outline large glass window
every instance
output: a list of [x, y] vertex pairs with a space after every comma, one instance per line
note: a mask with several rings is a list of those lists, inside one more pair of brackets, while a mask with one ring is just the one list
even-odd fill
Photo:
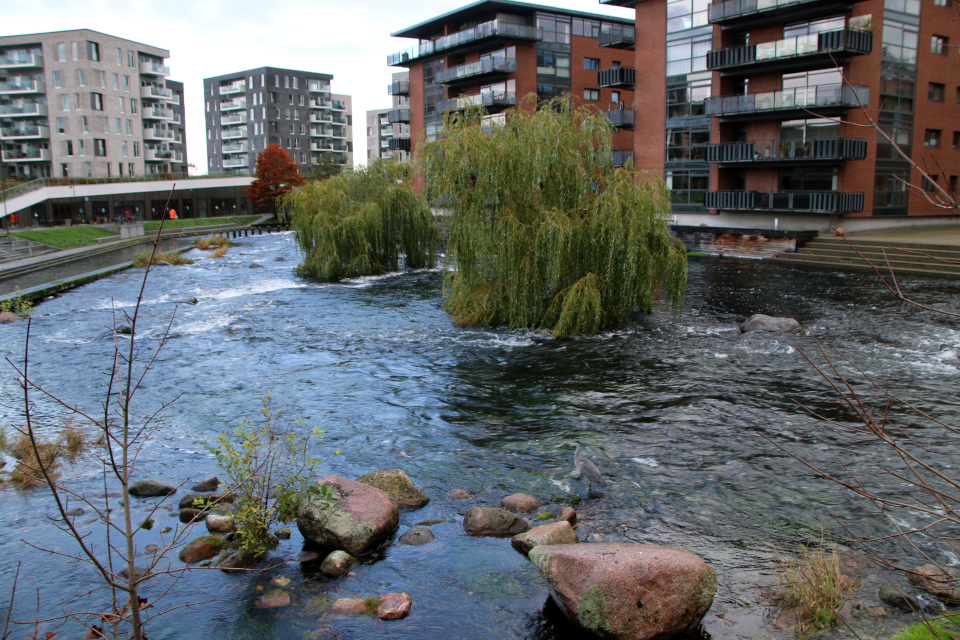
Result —
[[676, 41], [667, 46], [667, 61], [666, 76], [672, 76], [705, 71], [707, 69], [706, 62], [706, 56], [712, 45], [711, 37], [707, 35], [692, 39]]
[[823, 118], [815, 119], [785, 121], [781, 123], [780, 137], [782, 140], [797, 141], [835, 139], [840, 136], [840, 124], [835, 120]]
[[671, 33], [695, 27], [703, 26], [708, 24], [708, 7], [711, 0], [673, 0], [667, 2], [667, 32]]
[[837, 167], [792, 167], [780, 169], [780, 191], [837, 191]]
[[537, 55], [537, 73], [540, 75], [554, 75], [560, 77], [570, 77], [570, 56], [556, 53], [555, 52], [538, 50]]
[[705, 100], [711, 96], [711, 73], [702, 73], [684, 77], [687, 81], [672, 83], [668, 80], [666, 95], [667, 99], [667, 118], [691, 116], [703, 116], [705, 112]]
[[702, 207], [705, 199], [705, 195], [709, 188], [709, 169], [702, 170], [669, 170], [665, 172], [665, 181], [670, 193], [670, 199], [674, 206], [674, 210], [682, 211], [685, 205], [689, 208], [691, 204], [697, 207]]
[[551, 43], [570, 44], [571, 30], [571, 20], [569, 17], [546, 14], [537, 14], [537, 26], [543, 30], [543, 42]]

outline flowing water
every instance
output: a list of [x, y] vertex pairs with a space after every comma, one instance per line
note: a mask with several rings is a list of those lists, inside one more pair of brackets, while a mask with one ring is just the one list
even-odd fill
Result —
[[[354, 478], [377, 468], [403, 468], [434, 501], [420, 511], [402, 511], [400, 533], [427, 517], [454, 520], [432, 527], [438, 541], [424, 547], [388, 546], [337, 582], [301, 570], [294, 561], [261, 574], [227, 575], [215, 570], [189, 572], [171, 592], [167, 603], [205, 602], [158, 618], [149, 638], [303, 638], [309, 631], [340, 638], [579, 638], [551, 603], [538, 572], [504, 540], [467, 538], [456, 518], [474, 504], [492, 506], [509, 493], [525, 492], [543, 500], [581, 495], [579, 536], [674, 545], [700, 554], [719, 572], [719, 592], [702, 632], [715, 638], [774, 636], [758, 590], [769, 583], [773, 549], [819, 538], [821, 526], [837, 532], [837, 520], [864, 533], [889, 532], [891, 525], [859, 510], [844, 494], [774, 447], [762, 435], [816, 462], [830, 465], [837, 450], [853, 471], [883, 490], [899, 488], [868, 447], [847, 441], [817, 426], [794, 401], [829, 411], [830, 391], [797, 349], [814, 350], [810, 336], [739, 334], [738, 323], [754, 312], [797, 317], [830, 340], [859, 366], [957, 425], [960, 325], [897, 303], [869, 275], [784, 268], [776, 264], [728, 259], [692, 261], [685, 310], [679, 320], [660, 313], [635, 320], [627, 329], [590, 338], [557, 339], [535, 331], [456, 327], [440, 306], [441, 273], [422, 271], [323, 285], [293, 276], [298, 255], [290, 233], [244, 239], [222, 259], [207, 259], [197, 250], [193, 266], [156, 268], [150, 275], [139, 327], [144, 350], [172, 321], [169, 339], [145, 380], [137, 407], [144, 415], [176, 397], [138, 461], [138, 476], [158, 478], [174, 485], [220, 472], [203, 443], [258, 411], [266, 394], [287, 413], [327, 432], [318, 448], [324, 471]], [[129, 269], [40, 304], [34, 315], [30, 345], [31, 377], [62, 398], [92, 412], [98, 408], [110, 364], [112, 320], [133, 309], [142, 271]], [[71, 553], [74, 544], [47, 519], [55, 513], [47, 493], [4, 486], [0, 493], [0, 593], [8, 594], [18, 559], [23, 561], [13, 617], [32, 619], [38, 587], [42, 613], [101, 604], [103, 597], [77, 597], [93, 583], [91, 570], [28, 545]], [[364, 597], [401, 589], [414, 595], [411, 617], [388, 624], [364, 617], [328, 621], [309, 603], [319, 595]], [[609, 480], [593, 498], [572, 472], [572, 451], [561, 442], [578, 438]], [[957, 282], [914, 278], [903, 283], [906, 292], [921, 301], [959, 308]], [[93, 449], [64, 470], [73, 487], [92, 495], [105, 490]], [[0, 415], [7, 433], [23, 419], [14, 373], [8, 366], [0, 375]], [[289, 578], [297, 607], [258, 611], [252, 603], [278, 577]], [[25, 323], [0, 326], [0, 355], [22, 361]], [[64, 421], [64, 411], [35, 395], [33, 411], [41, 430], [53, 434]], [[139, 548], [159, 541], [159, 526], [179, 522], [162, 512], [157, 527], [140, 535]], [[296, 530], [275, 555], [294, 559], [303, 542]], [[457, 502], [446, 497], [455, 488], [467, 489], [477, 500]], [[932, 452], [947, 470], [957, 452], [938, 450]], [[90, 513], [76, 520], [99, 541]], [[156, 499], [135, 505], [143, 518]], [[912, 434], [921, 438], [932, 433], [918, 423]], [[197, 306], [177, 304], [191, 296], [200, 299]]]

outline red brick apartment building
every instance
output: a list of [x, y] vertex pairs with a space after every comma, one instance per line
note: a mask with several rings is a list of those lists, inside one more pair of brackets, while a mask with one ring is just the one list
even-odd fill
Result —
[[442, 125], [444, 111], [470, 102], [484, 105], [493, 120], [503, 118], [503, 111], [532, 93], [545, 100], [569, 92], [587, 104], [605, 112], [617, 128], [614, 138], [614, 162], [619, 165], [634, 153], [634, 21], [504, 0], [483, 0], [391, 34], [419, 40], [413, 48], [388, 56], [388, 65], [409, 68], [409, 84], [391, 86], [391, 93], [408, 91], [410, 109], [394, 109], [388, 113], [389, 122], [410, 122], [410, 140], [431, 139]]
[[905, 183], [932, 190], [880, 134], [868, 125], [865, 111], [946, 190], [956, 193], [960, 162], [960, 23], [956, 0], [722, 0], [601, 0], [606, 4], [636, 8], [636, 130], [664, 132], [662, 136], [646, 135], [636, 138], [635, 165], [661, 174], [671, 187], [677, 223], [760, 229], [824, 230], [835, 223], [857, 228], [937, 221], [920, 217], [946, 214]]

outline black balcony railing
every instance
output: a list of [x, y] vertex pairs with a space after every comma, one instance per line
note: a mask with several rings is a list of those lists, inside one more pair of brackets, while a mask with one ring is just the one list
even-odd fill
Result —
[[485, 91], [481, 93], [448, 100], [437, 104], [437, 112], [444, 111], [448, 109], [463, 110], [472, 105], [479, 105], [484, 107], [491, 111], [502, 109], [514, 106], [517, 104], [516, 92], [497, 90], [494, 91]]
[[635, 114], [634, 110], [620, 109], [615, 110], [607, 110], [603, 111], [604, 115], [609, 119], [614, 126], [625, 129], [634, 129]]
[[387, 112], [387, 119], [389, 123], [410, 123], [411, 119], [410, 113], [410, 109], [395, 109]]
[[844, 29], [800, 36], [765, 43], [742, 45], [707, 52], [707, 67], [712, 70], [725, 70], [742, 67], [752, 68], [780, 64], [789, 61], [803, 61], [815, 57], [825, 58], [829, 61], [830, 57], [868, 54], [872, 52], [873, 34], [855, 29]]
[[613, 166], [618, 167], [622, 167], [628, 159], [632, 159], [634, 156], [634, 150], [612, 150], [612, 158]]
[[411, 138], [392, 138], [388, 140], [388, 145], [390, 150], [397, 150], [410, 151], [411, 147]]
[[441, 70], [435, 74], [434, 81], [441, 84], [454, 84], [460, 82], [469, 81], [484, 76], [495, 74], [504, 74], [515, 73], [517, 68], [517, 62], [515, 58], [495, 57], [488, 57], [477, 61]]
[[757, 116], [768, 114], [775, 118], [786, 112], [813, 113], [824, 110], [840, 110], [869, 105], [869, 87], [837, 83], [825, 85], [793, 88], [785, 90], [708, 98], [706, 102], [706, 115], [711, 116], [734, 116], [738, 115]]
[[835, 0], [726, 0], [721, 2], [712, 2], [708, 8], [708, 18], [711, 23], [721, 24], [753, 17], [768, 15], [775, 17], [779, 13], [785, 10], [807, 9], [811, 5], [821, 4], [827, 6], [836, 4]]
[[598, 45], [601, 47], [608, 47], [624, 49], [634, 49], [635, 45], [635, 27], [623, 25], [604, 25], [601, 30], [598, 36]]
[[598, 74], [599, 87], [633, 87], [635, 80], [635, 69], [627, 67], [616, 67], [605, 70], [600, 70]]
[[775, 192], [769, 193], [750, 191], [712, 191], [705, 194], [705, 207], [711, 209], [762, 211], [790, 211], [812, 213], [839, 214], [862, 211], [864, 206], [864, 193], [842, 193], [837, 191], [819, 192]]
[[418, 46], [388, 56], [388, 66], [404, 66], [418, 59], [486, 39], [493, 38], [500, 38], [519, 41], [537, 41], [542, 40], [542, 29], [537, 27], [521, 25], [497, 20], [493, 20], [459, 32], [433, 40], [420, 42]]
[[410, 96], [410, 82], [407, 80], [401, 80], [399, 81], [395, 81], [388, 85], [387, 93], [390, 95], [395, 95]]
[[866, 158], [867, 150], [867, 139], [834, 138], [813, 140], [778, 140], [706, 145], [705, 156], [708, 163], [738, 163], [784, 161], [802, 161], [807, 160], [826, 161], [861, 160]]

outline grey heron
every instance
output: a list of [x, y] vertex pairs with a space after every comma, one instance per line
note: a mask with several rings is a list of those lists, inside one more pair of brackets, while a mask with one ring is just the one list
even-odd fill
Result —
[[606, 486], [600, 471], [594, 463], [585, 457], [581, 457], [581, 443], [577, 440], [561, 443], [565, 445], [574, 445], [576, 448], [574, 456], [575, 467], [588, 482], [588, 495], [592, 494], [592, 484], [597, 483], [602, 487]]

